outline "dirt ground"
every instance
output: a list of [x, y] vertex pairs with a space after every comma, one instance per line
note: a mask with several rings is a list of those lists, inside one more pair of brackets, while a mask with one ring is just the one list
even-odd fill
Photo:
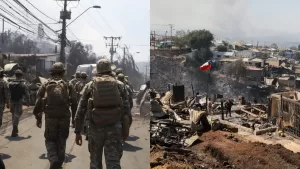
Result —
[[254, 142], [250, 142], [237, 134], [221, 131], [211, 131], [201, 135], [199, 138], [199, 142], [190, 148], [195, 153], [182, 155], [178, 154], [168, 154], [166, 160], [162, 160], [165, 152], [159, 150], [151, 152], [151, 160], [152, 164], [158, 161], [163, 161], [163, 163], [151, 168], [158, 169], [175, 169], [214, 168], [224, 168], [247, 169], [300, 169], [300, 153], [294, 153], [280, 145], [269, 145], [262, 143]]

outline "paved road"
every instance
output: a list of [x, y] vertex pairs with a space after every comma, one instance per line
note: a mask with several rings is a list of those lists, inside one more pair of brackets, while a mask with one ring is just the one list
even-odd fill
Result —
[[[11, 131], [11, 124], [1, 128], [0, 143], [0, 152], [8, 169], [49, 169], [49, 163], [47, 159], [43, 133], [45, 128], [40, 129], [35, 126], [35, 119], [32, 115], [20, 121], [19, 131], [20, 137], [14, 139], [10, 137]], [[150, 150], [149, 141], [149, 130], [148, 132], [149, 121], [135, 117], [131, 129], [131, 135], [130, 137], [124, 146], [124, 151], [121, 163], [123, 169], [149, 169], [149, 154]], [[89, 154], [86, 140], [81, 147], [76, 145], [74, 141], [75, 140], [75, 136], [71, 128], [69, 139], [67, 141], [67, 151], [66, 149], [67, 158], [64, 165], [64, 169], [89, 169]], [[103, 163], [105, 167], [104, 160]]]

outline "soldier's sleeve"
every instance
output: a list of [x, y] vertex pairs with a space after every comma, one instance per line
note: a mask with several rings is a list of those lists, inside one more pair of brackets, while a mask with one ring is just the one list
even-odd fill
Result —
[[28, 106], [30, 102], [30, 97], [29, 90], [27, 85], [23, 84], [25, 89], [25, 99]]
[[76, 103], [76, 95], [74, 94], [75, 90], [73, 86], [72, 85], [68, 85], [69, 91], [69, 95], [70, 103], [73, 103], [71, 104]]
[[10, 92], [9, 87], [7, 82], [5, 82], [4, 85], [4, 89], [5, 99], [5, 103], [8, 104], [9, 104], [10, 100]]
[[45, 85], [42, 85], [37, 92], [37, 97], [35, 105], [33, 111], [33, 113], [36, 118], [36, 119], [40, 119], [43, 112], [42, 113], [43, 109], [43, 105], [42, 100], [45, 94]]
[[123, 103], [123, 109], [125, 114], [130, 113], [130, 105], [128, 95], [128, 91], [127, 93], [126, 87], [123, 83], [119, 83], [119, 87]]
[[88, 104], [88, 99], [89, 99], [92, 88], [91, 87], [92, 82], [90, 82], [86, 84], [81, 92], [81, 96], [78, 105], [75, 117], [75, 133], [78, 134], [81, 132], [82, 127], [85, 117]]

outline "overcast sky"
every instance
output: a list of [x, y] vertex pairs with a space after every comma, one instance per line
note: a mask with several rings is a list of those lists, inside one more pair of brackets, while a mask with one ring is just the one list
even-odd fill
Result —
[[[93, 45], [94, 51], [99, 55], [109, 55], [109, 47], [106, 47], [105, 43], [108, 42], [102, 36], [122, 36], [122, 39], [119, 44], [122, 48], [125, 44], [130, 46], [130, 52], [133, 53], [140, 52], [140, 54], [135, 54], [134, 57], [136, 61], [149, 61], [150, 52], [149, 52], [150, 12], [150, 4], [149, 0], [82, 0], [80, 1], [75, 1], [69, 2], [68, 9], [72, 10], [72, 19], [74, 19], [86, 9], [91, 6], [96, 5], [101, 6], [101, 9], [91, 9], [84, 14], [77, 20], [68, 27], [67, 32], [67, 38], [70, 40], [74, 40], [78, 39], [84, 43]], [[55, 30], [61, 30], [61, 24], [50, 24], [56, 22], [42, 14], [31, 6], [28, 1], [38, 8], [47, 15], [56, 20], [59, 20], [60, 11], [63, 7], [62, 1], [50, 0], [18, 0], [43, 21], [46, 23], [50, 23], [49, 26]], [[6, 2], [10, 3], [19, 9], [21, 9], [13, 0], [3, 0]], [[13, 10], [7, 8], [5, 3], [0, 1], [0, 5], [12, 12], [19, 17]], [[15, 28], [6, 24], [5, 29], [17, 30]], [[55, 34], [50, 31], [45, 29], [50, 36], [55, 38]], [[119, 48], [118, 53], [123, 54], [123, 50]], [[11, 18], [10, 16], [5, 13], [4, 14]], [[71, 21], [68, 19], [67, 23]], [[74, 36], [71, 32], [72, 32], [76, 35]]]
[[257, 40], [261, 41], [272, 42], [274, 41], [283, 43], [288, 42], [299, 42], [300, 36], [300, 24], [299, 20], [300, 16], [300, 0], [288, 0], [284, 1], [280, 0], [184, 0], [151, 0], [151, 30], [155, 30], [161, 34], [163, 34], [167, 30], [169, 34], [171, 29], [163, 24], [174, 24], [174, 31], [182, 29], [189, 30], [200, 29], [207, 29], [213, 32], [216, 38], [225, 39], [246, 40], [256, 42]]

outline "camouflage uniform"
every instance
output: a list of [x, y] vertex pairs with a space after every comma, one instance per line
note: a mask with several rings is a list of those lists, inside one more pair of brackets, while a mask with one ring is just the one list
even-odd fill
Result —
[[[91, 118], [89, 114], [89, 134], [88, 144], [90, 155], [90, 169], [102, 169], [102, 162], [103, 148], [106, 162], [106, 168], [111, 169], [121, 169], [120, 160], [123, 154], [123, 147], [121, 138], [122, 136], [122, 127], [121, 120], [114, 125], [102, 126], [101, 127], [97, 126], [91, 121]], [[85, 116], [86, 111], [88, 104], [88, 100], [91, 96], [93, 81], [87, 83], [82, 91], [82, 95], [80, 100], [76, 114], [75, 121], [76, 126], [75, 129], [76, 137], [80, 135], [80, 131], [83, 123], [83, 119]], [[102, 59], [97, 62], [97, 73], [102, 74], [100, 73], [111, 72], [110, 64], [107, 59]], [[127, 95], [124, 84], [119, 81], [119, 88], [123, 102], [124, 109], [129, 107], [127, 99]], [[88, 115], [90, 112], [88, 109]]]
[[[51, 114], [45, 113], [45, 130], [44, 134], [45, 140], [45, 144], [46, 146], [48, 159], [50, 163], [50, 169], [57, 169], [62, 166], [65, 159], [66, 141], [69, 135], [69, 130], [71, 113], [69, 110], [68, 102], [64, 107], [61, 108], [62, 111], [56, 113], [60, 115], [59, 116]], [[37, 120], [37, 125], [41, 124], [42, 118], [42, 113], [48, 110], [43, 100], [45, 96], [46, 90], [48, 83], [42, 85], [37, 94], [37, 98], [35, 106], [33, 112]], [[52, 65], [51, 73], [64, 72], [64, 65], [59, 62]], [[66, 81], [66, 85], [68, 85], [68, 94], [71, 101], [75, 101], [75, 98], [71, 96], [72, 88]], [[50, 80], [56, 80], [54, 81], [62, 80], [61, 76], [54, 74]]]
[[131, 126], [132, 122], [132, 116], [131, 111], [133, 103], [132, 95], [132, 91], [130, 87], [130, 86], [125, 83], [125, 78], [124, 74], [120, 73], [117, 77], [119, 81], [122, 81], [120, 82], [124, 83], [126, 91], [127, 91], [128, 95], [128, 99], [130, 107], [128, 110], [128, 107], [126, 113], [128, 116], [130, 121], [130, 125], [128, 126]]
[[[69, 83], [69, 85], [73, 88], [72, 91], [73, 91], [72, 93], [72, 97], [77, 97], [76, 94], [75, 86], [78, 81], [79, 83], [81, 74], [78, 70], [75, 75], [75, 79], [74, 77]], [[78, 104], [77, 100], [74, 100], [76, 101], [71, 103], [72, 119], [72, 126], [75, 127], [74, 122], [74, 120]]]
[[[0, 127], [2, 126], [3, 114], [3, 112], [5, 108], [5, 104], [9, 105], [10, 99], [10, 92], [8, 87], [8, 83], [5, 81], [4, 80], [4, 79], [0, 77]], [[3, 69], [0, 68], [1, 69], [0, 72], [3, 76]]]
[[[87, 79], [88, 75], [84, 72], [82, 72], [81, 75], [81, 80], [79, 81], [75, 84], [75, 88], [77, 95], [77, 101], [79, 102], [81, 95], [82, 94], [80, 94], [83, 88], [80, 87], [83, 86], [83, 87], [88, 83]], [[88, 126], [87, 116], [86, 115], [85, 119], [83, 131], [84, 132], [82, 133], [87, 134], [87, 130]], [[88, 138], [88, 136], [86, 135], [86, 141]]]
[[[16, 82], [20, 82], [21, 87], [24, 89], [24, 92], [19, 100], [13, 100], [12, 95], [13, 90], [10, 89], [11, 96], [10, 99], [10, 111], [12, 114], [12, 120], [13, 126], [12, 135], [10, 136], [14, 137], [18, 136], [18, 126], [20, 118], [23, 112], [23, 104], [24, 98], [27, 105], [28, 107], [29, 105], [30, 97], [28, 88], [24, 81], [21, 77], [17, 77], [16, 79], [9, 82], [9, 86]], [[15, 74], [16, 76], [21, 75], [23, 74], [21, 70], [16, 70]]]

